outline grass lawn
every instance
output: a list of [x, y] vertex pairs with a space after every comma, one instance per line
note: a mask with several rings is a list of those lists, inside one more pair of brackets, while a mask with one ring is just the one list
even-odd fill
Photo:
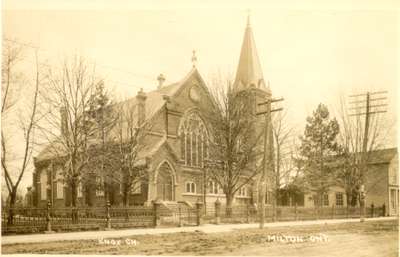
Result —
[[[245, 255], [292, 256], [398, 256], [398, 220], [393, 221], [378, 221], [359, 223], [349, 223], [325, 225], [319, 225], [292, 227], [267, 228], [262, 230], [258, 229], [246, 229], [223, 233], [206, 233], [198, 232], [134, 236], [126, 238], [115, 238], [107, 242], [99, 240], [72, 241], [3, 245], [2, 254], [21, 253], [79, 254], [117, 254], [158, 255]], [[318, 235], [319, 233], [326, 234], [328, 241], [322, 242], [313, 242], [309, 241], [296, 243], [280, 242], [267, 242], [268, 236], [298, 236], [304, 238]], [[121, 245], [115, 245], [118, 240]]]

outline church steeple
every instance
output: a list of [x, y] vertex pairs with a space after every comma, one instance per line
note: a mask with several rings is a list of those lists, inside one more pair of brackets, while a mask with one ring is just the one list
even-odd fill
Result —
[[252, 30], [250, 22], [250, 15], [247, 19], [247, 24], [242, 45], [238, 67], [236, 72], [236, 76], [234, 84], [234, 89], [239, 91], [244, 89], [251, 88], [257, 88], [265, 90], [267, 89], [264, 80], [262, 70], [257, 52]]

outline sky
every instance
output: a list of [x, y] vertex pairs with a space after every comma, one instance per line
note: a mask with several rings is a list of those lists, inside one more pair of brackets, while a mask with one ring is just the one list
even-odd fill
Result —
[[[108, 6], [102, 1], [85, 2], [86, 6], [57, 1], [64, 4], [63, 8], [51, 4], [34, 6], [24, 1], [6, 2], [2, 15], [3, 37], [25, 45], [29, 49], [38, 48], [39, 61], [53, 65], [61, 63], [64, 58], [79, 55], [84, 57], [95, 66], [98, 74], [105, 79], [107, 87], [114, 89], [118, 97], [134, 96], [141, 87], [146, 92], [157, 88], [157, 76], [162, 72], [166, 78], [166, 84], [181, 80], [191, 69], [192, 50], [196, 50], [198, 69], [206, 82], [219, 73], [233, 78], [238, 61], [247, 17], [249, 13], [265, 81], [269, 81], [273, 96], [285, 98], [281, 106], [286, 109], [291, 123], [300, 133], [304, 130], [305, 120], [320, 103], [325, 103], [333, 111], [339, 105], [340, 96], [383, 90], [388, 90], [387, 118], [395, 121], [397, 114], [398, 78], [399, 62], [398, 39], [399, 25], [398, 14], [389, 1], [385, 1], [386, 5], [366, 5], [362, 8], [343, 5], [316, 6], [312, 8], [299, 5], [295, 7], [268, 5], [255, 1], [235, 5], [221, 4], [214, 6], [206, 0], [203, 5], [195, 0], [193, 5], [164, 5], [142, 6], [134, 2], [116, 1], [127, 4]], [[31, 60], [25, 67], [28, 72], [32, 70]], [[391, 145], [397, 145], [394, 130]], [[26, 185], [31, 181], [31, 175], [26, 175]]]

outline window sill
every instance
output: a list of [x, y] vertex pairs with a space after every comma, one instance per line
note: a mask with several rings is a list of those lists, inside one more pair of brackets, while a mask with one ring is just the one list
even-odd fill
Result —
[[186, 192], [181, 194], [184, 196], [202, 196], [202, 194], [194, 193], [190, 193]]
[[236, 196], [236, 198], [243, 199], [249, 199], [252, 197], [248, 196]]
[[198, 171], [196, 172], [202, 171], [203, 167], [193, 166], [182, 165], [182, 169], [186, 171]]
[[227, 195], [223, 194], [206, 194], [206, 196], [213, 197], [224, 197]]

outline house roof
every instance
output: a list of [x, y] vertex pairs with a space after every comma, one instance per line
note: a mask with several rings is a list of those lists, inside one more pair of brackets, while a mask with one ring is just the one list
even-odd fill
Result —
[[[194, 74], [198, 74], [201, 80], [202, 80], [198, 70], [194, 67], [181, 81], [167, 85], [155, 90], [145, 93], [146, 97], [145, 104], [145, 114], [146, 120], [150, 120], [152, 118], [161, 110], [165, 103], [164, 96], [172, 97], [178, 92], [188, 79], [194, 75]], [[43, 161], [48, 160], [60, 155], [63, 151], [64, 147], [61, 142], [54, 141], [50, 143], [36, 156], [35, 161]], [[149, 140], [139, 154], [139, 158], [144, 158], [152, 154], [158, 150], [164, 143], [161, 138], [160, 140], [153, 141], [155, 140]], [[122, 107], [125, 108], [136, 108], [138, 101], [136, 96], [115, 104], [114, 108]], [[136, 109], [132, 109], [133, 112]]]
[[396, 155], [397, 153], [397, 148], [387, 148], [389, 149], [384, 149], [376, 150], [371, 152], [369, 158], [369, 162], [370, 164], [387, 163], [391, 162]]

